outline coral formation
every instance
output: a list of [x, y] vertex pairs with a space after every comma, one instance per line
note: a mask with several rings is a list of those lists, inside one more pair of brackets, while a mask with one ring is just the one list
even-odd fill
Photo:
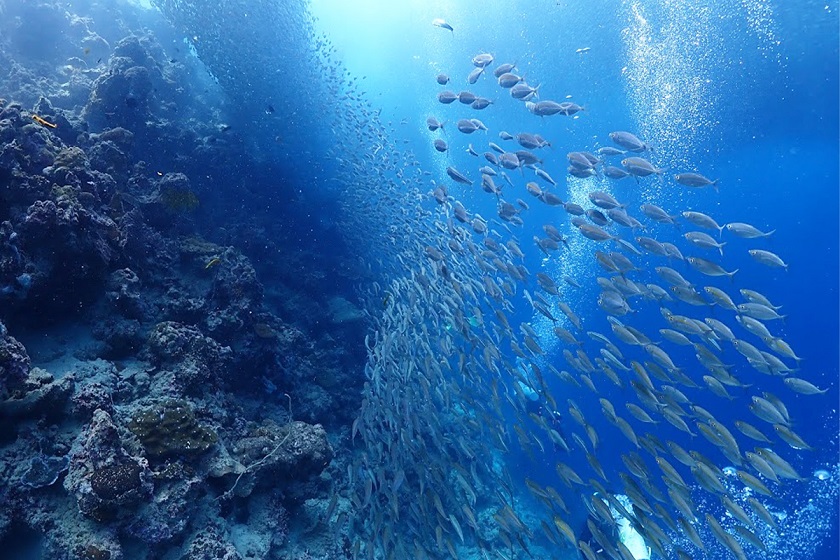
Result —
[[128, 423], [127, 428], [139, 438], [148, 457], [158, 460], [170, 457], [178, 457], [185, 458], [203, 453], [216, 443], [217, 437], [213, 431], [198, 423], [188, 402], [168, 401], [137, 412]]
[[[330, 492], [328, 469], [358, 404], [362, 355], [347, 350], [361, 339], [359, 325], [366, 318], [353, 301], [355, 275], [329, 277], [320, 270], [335, 266], [335, 257], [300, 243], [292, 224], [297, 210], [278, 220], [273, 196], [288, 197], [298, 188], [237, 132], [223, 92], [173, 28], [157, 20], [159, 38], [149, 30], [148, 15], [136, 6], [90, 4], [86, 18], [73, 14], [67, 6], [46, 2], [8, 7], [0, 21], [0, 109], [0, 419], [0, 474], [14, 483], [0, 487], [0, 541], [30, 530], [47, 558], [117, 560], [125, 558], [275, 558], [301, 548], [290, 528], [304, 503]], [[295, 404], [295, 418], [290, 417], [286, 393]], [[260, 171], [239, 174], [238, 165]], [[47, 33], [49, 41], [31, 41]]]

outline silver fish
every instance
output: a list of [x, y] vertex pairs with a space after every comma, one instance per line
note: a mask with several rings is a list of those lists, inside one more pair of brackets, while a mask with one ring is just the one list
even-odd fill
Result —
[[720, 265], [702, 258], [694, 257], [689, 257], [687, 260], [691, 266], [700, 272], [706, 275], [715, 277], [720, 276], [727, 276], [731, 278], [737, 273], [739, 269], [729, 272], [725, 271]]
[[625, 149], [632, 152], [641, 152], [649, 150], [649, 146], [640, 140], [632, 133], [624, 131], [616, 131], [609, 134], [610, 139], [615, 143]]
[[787, 271], [789, 265], [782, 260], [778, 255], [769, 251], [757, 249], [751, 249], [747, 251], [753, 259], [760, 263], [770, 267], [782, 268]]
[[713, 181], [700, 174], [688, 172], [690, 173], [684, 173], [676, 174], [674, 177], [677, 182], [682, 185], [695, 188], [699, 188], [711, 186], [717, 189], [717, 187], [719, 180], [715, 180]]
[[732, 222], [723, 227], [728, 231], [739, 237], [748, 239], [757, 238], [762, 238], [771, 236], [776, 230], [772, 230], [768, 232], [762, 232], [750, 224], [737, 222]]
[[684, 234], [684, 238], [698, 247], [706, 249], [717, 249], [723, 257], [723, 246], [726, 245], [726, 242], [721, 243], [716, 241], [714, 238], [703, 232], [696, 232], [688, 232]]
[[719, 226], [714, 219], [707, 215], [699, 212], [689, 211], [685, 211], [681, 215], [694, 225], [705, 229], [718, 230], [719, 237], [725, 226]]
[[644, 177], [653, 174], [662, 174], [662, 170], [655, 167], [648, 161], [642, 158], [636, 157], [629, 157], [622, 160], [622, 164], [628, 173], [637, 177]]

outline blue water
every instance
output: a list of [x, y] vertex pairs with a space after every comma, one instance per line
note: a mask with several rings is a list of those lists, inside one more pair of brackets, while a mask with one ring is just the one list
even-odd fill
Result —
[[[434, 204], [422, 196], [441, 184], [470, 211], [488, 219], [497, 217], [497, 198], [480, 190], [479, 167], [487, 162], [466, 152], [470, 142], [481, 155], [490, 141], [514, 150], [497, 133], [537, 132], [553, 144], [539, 152], [561, 198], [589, 206], [587, 192], [609, 190], [637, 218], [639, 205], [652, 202], [673, 214], [692, 209], [713, 215], [720, 224], [741, 221], [775, 233], [767, 240], [744, 240], [725, 233], [723, 257], [691, 248], [680, 236], [694, 227], [654, 225], [642, 234], [677, 243], [683, 252], [716, 260], [727, 270], [739, 269], [735, 279], [702, 277], [687, 265], [651, 256], [633, 257], [648, 283], [658, 281], [651, 268], [669, 265], [704, 286], [716, 286], [736, 296], [738, 287], [763, 292], [786, 317], [767, 325], [802, 357], [797, 374], [829, 392], [810, 397], [791, 392], [780, 379], [756, 372], [727, 343], [721, 357], [748, 387], [727, 389], [736, 399], [730, 403], [705, 391], [694, 391], [691, 398], [727, 426], [738, 420], [760, 423], [746, 408], [746, 398], [765, 390], [781, 397], [791, 413], [794, 429], [815, 449], [796, 452], [777, 444], [805, 480], [779, 485], [771, 508], [786, 519], [784, 535], [763, 534], [769, 552], [748, 551], [748, 558], [836, 559], [840, 553], [837, 504], [840, 465], [838, 454], [840, 258], [840, 94], [837, 1], [591, 0], [486, 0], [480, 3], [409, 0], [312, 0], [296, 2], [158, 2], [120, 5], [128, 19], [110, 22], [106, 9], [94, 2], [75, 3], [71, 8], [96, 20], [100, 34], [114, 44], [130, 29], [149, 28], [166, 57], [183, 65], [177, 78], [192, 97], [182, 97], [172, 121], [187, 130], [195, 121], [231, 124], [228, 159], [212, 162], [195, 153], [160, 153], [150, 137], [141, 155], [156, 169], [186, 172], [203, 202], [186, 231], [197, 230], [218, 243], [234, 245], [252, 260], [273, 311], [314, 338], [332, 332], [316, 306], [299, 302], [358, 295], [374, 325], [390, 303], [371, 287], [393, 281], [397, 253], [434, 238]], [[515, 187], [496, 177], [507, 201], [525, 200], [524, 227], [514, 230], [530, 273], [549, 273], [585, 327], [574, 335], [595, 349], [585, 330], [613, 336], [606, 315], [598, 306], [597, 276], [608, 276], [591, 255], [597, 246], [573, 229], [563, 209], [544, 205], [521, 187], [535, 176], [526, 171], [507, 171]], [[526, 321], [538, 332], [546, 355], [536, 359], [564, 417], [557, 428], [568, 437], [576, 426], [565, 412], [567, 398], [579, 403], [602, 439], [597, 455], [614, 491], [628, 442], [601, 414], [599, 403], [587, 389], [570, 387], [548, 372], [549, 364], [569, 370], [550, 322], [527, 305], [520, 289], [507, 316], [513, 326]], [[566, 174], [566, 152], [612, 145], [607, 134], [616, 130], [634, 131], [654, 148], [648, 157], [664, 174], [639, 180], [577, 179]], [[584, 455], [555, 448], [532, 458], [514, 446], [505, 466], [516, 475], [517, 507], [529, 518], [544, 514], [523, 485], [523, 477], [560, 488], [554, 466], [561, 459], [581, 473], [589, 469]], [[491, 69], [510, 61], [544, 99], [575, 101], [586, 109], [574, 116], [536, 117], [496, 84]], [[621, 319], [655, 339], [664, 324], [657, 304], [635, 300], [633, 313]], [[47, 66], [55, 54], [33, 39], [13, 36], [5, 46], [15, 59]], [[727, 460], [699, 436], [693, 439], [663, 423], [652, 430], [662, 439], [696, 446], [723, 468]], [[494, 101], [485, 111], [436, 101], [443, 89], [471, 91]], [[569, 247], [546, 257], [531, 240], [552, 223], [568, 236]], [[669, 310], [694, 317], [715, 317], [737, 328], [732, 313], [670, 301]], [[340, 455], [341, 471], [364, 451], [346, 444], [348, 426], [329, 426]], [[690, 189], [676, 184], [672, 175], [689, 170], [719, 180], [719, 189]], [[361, 330], [338, 334], [359, 343], [340, 364], [363, 380]], [[615, 387], [601, 375], [597, 385], [617, 409], [635, 398], [629, 386]], [[787, 271], [761, 266], [745, 253], [752, 247], [774, 251], [790, 266]], [[359, 381], [342, 396], [340, 418], [353, 418], [365, 396]], [[473, 55], [491, 52], [495, 60], [474, 86], [466, 83]], [[706, 374], [689, 350], [667, 346], [673, 359], [696, 377]], [[490, 129], [467, 136], [455, 129], [457, 119], [475, 117]], [[465, 173], [475, 185], [455, 185], [444, 172], [449, 165]], [[535, 423], [506, 410], [506, 420], [538, 433]], [[709, 497], [697, 510], [725, 517], [718, 501]], [[417, 200], [429, 215], [420, 218], [396, 204]], [[649, 359], [642, 350], [619, 344], [628, 359]], [[444, 132], [429, 132], [425, 122], [430, 115], [445, 123]], [[587, 512], [578, 506], [569, 516], [570, 523], [583, 523]], [[442, 17], [454, 27], [453, 34], [430, 23]], [[436, 137], [449, 142], [446, 154], [433, 149]], [[823, 482], [811, 476], [819, 468], [833, 475]], [[578, 490], [563, 493], [568, 503], [577, 504]], [[446, 87], [434, 81], [439, 72], [451, 77]], [[315, 416], [306, 421], [328, 424], [336, 418]], [[576, 279], [582, 287], [565, 286], [563, 275]], [[508, 238], [498, 218], [489, 226]], [[506, 346], [499, 349], [511, 363], [516, 360]], [[542, 551], [551, 545], [535, 530]], [[727, 479], [733, 493], [744, 486]], [[555, 307], [561, 325], [573, 329]], [[540, 292], [532, 279], [525, 289]], [[397, 524], [390, 530], [412, 534]], [[727, 553], [714, 547], [708, 556]]]

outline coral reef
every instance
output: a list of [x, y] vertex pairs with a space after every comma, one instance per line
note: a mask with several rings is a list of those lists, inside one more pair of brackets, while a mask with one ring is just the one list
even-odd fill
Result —
[[312, 524], [307, 504], [327, 502], [335, 472], [346, 471], [347, 457], [338, 460], [360, 397], [364, 313], [353, 303], [356, 274], [334, 247], [322, 256], [319, 246], [300, 244], [297, 209], [278, 218], [275, 196], [305, 204], [297, 186], [243, 141], [225, 111], [225, 95], [171, 28], [160, 40], [148, 30], [148, 15], [132, 5], [89, 3], [87, 18], [72, 14], [68, 6], [47, 2], [9, 6], [0, 21], [0, 88], [0, 420], [0, 475], [10, 483], [0, 487], [0, 542], [29, 536], [46, 558], [116, 560], [127, 558], [255, 558], [308, 557], [307, 534], [289, 528]]
[[127, 427], [141, 442], [148, 457], [159, 460], [169, 457], [189, 457], [206, 452], [218, 439], [214, 432], [196, 421], [194, 414], [187, 402], [169, 401], [161, 403], [154, 407], [142, 410], [135, 414], [128, 423]]

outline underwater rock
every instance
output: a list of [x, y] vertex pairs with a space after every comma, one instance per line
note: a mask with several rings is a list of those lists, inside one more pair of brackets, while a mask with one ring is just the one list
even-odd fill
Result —
[[181, 458], [187, 460], [208, 451], [219, 439], [214, 432], [197, 421], [190, 405], [185, 401], [165, 401], [135, 414], [127, 424], [128, 429], [140, 440], [149, 458], [157, 460], [169, 458]]
[[211, 338], [203, 335], [197, 328], [170, 321], [157, 324], [149, 334], [146, 353], [153, 364], [165, 369], [154, 376], [155, 394], [179, 398], [185, 394], [199, 394], [216, 385], [236, 371], [231, 367], [232, 353], [230, 347], [221, 345]]
[[227, 360], [230, 351], [229, 347], [223, 347], [212, 338], [203, 335], [199, 328], [171, 321], [165, 321], [156, 325], [151, 331], [148, 338], [148, 349], [152, 362], [158, 365], [171, 365], [188, 358], [193, 358], [207, 364], [218, 364]]
[[37, 367], [29, 371], [22, 384], [17, 387], [10, 398], [0, 401], [0, 417], [21, 419], [26, 418], [34, 418], [44, 416], [52, 418], [61, 416], [66, 406], [74, 387], [74, 379], [72, 375], [66, 375], [56, 381], [51, 374]]
[[98, 324], [94, 331], [94, 336], [105, 343], [105, 347], [101, 355], [107, 359], [123, 359], [134, 355], [143, 347], [145, 340], [142, 324], [137, 319], [124, 319], [114, 318]]
[[[4, 175], [22, 180], [28, 179], [32, 176], [38, 176], [44, 168], [51, 165], [62, 147], [60, 140], [54, 136], [52, 132], [31, 119], [31, 112], [24, 110], [20, 104], [11, 103], [0, 112], [0, 135], [4, 140], [0, 155], [0, 167]], [[17, 201], [19, 189], [14, 183], [10, 186], [10, 193], [3, 195]]]
[[27, 262], [19, 247], [19, 236], [10, 221], [3, 221], [0, 225], [0, 298], [23, 297], [31, 286], [31, 276], [27, 271]]
[[121, 235], [120, 243], [125, 261], [134, 269], [144, 271], [144, 277], [163, 271], [168, 269], [175, 260], [175, 241], [165, 237], [148, 224], [139, 208], [131, 208], [126, 211], [126, 205], [120, 199], [128, 198], [123, 195], [115, 195], [111, 204], [117, 206], [122, 215], [116, 218], [119, 224]]
[[43, 457], [39, 455], [32, 458], [29, 467], [23, 474], [20, 481], [25, 485], [35, 489], [42, 488], [54, 484], [58, 479], [61, 473], [67, 469], [69, 464], [69, 460], [67, 456], [55, 457]]
[[305, 482], [319, 475], [326, 467], [332, 459], [334, 452], [327, 438], [326, 430], [319, 424], [312, 425], [301, 421], [293, 421], [283, 426], [279, 426], [271, 421], [267, 421], [254, 428], [248, 436], [238, 441], [233, 451], [248, 471], [237, 485], [235, 493], [241, 497], [250, 495], [254, 488], [263, 485], [275, 485], [278, 477], [289, 481]]
[[38, 267], [28, 294], [29, 304], [49, 306], [51, 310], [67, 306], [76, 309], [98, 296], [98, 288], [104, 279], [104, 273], [111, 262], [120, 253], [120, 231], [114, 221], [96, 211], [98, 195], [70, 185], [61, 187], [53, 186], [49, 200], [38, 200], [27, 208], [20, 227], [21, 249]]
[[122, 180], [126, 180], [130, 171], [130, 159], [127, 153], [119, 148], [114, 142], [100, 140], [93, 145], [89, 150], [90, 164], [92, 168]]
[[185, 552], [181, 557], [181, 560], [204, 560], [210, 558], [221, 560], [242, 560], [242, 556], [238, 552], [234, 545], [226, 541], [222, 536], [223, 531], [214, 526], [208, 526], [200, 531], [190, 540]]
[[117, 427], [108, 413], [100, 409], [95, 411], [91, 423], [77, 436], [70, 453], [70, 467], [64, 482], [65, 489], [76, 497], [80, 511], [85, 515], [99, 522], [106, 522], [114, 519], [151, 495], [153, 487], [150, 474], [145, 460], [131, 458], [123, 447]]
[[187, 355], [202, 351], [203, 347], [211, 346], [216, 343], [211, 339], [204, 337], [200, 330], [195, 327], [182, 324], [172, 321], [166, 321], [156, 325], [149, 334], [148, 343], [148, 348], [152, 362], [159, 365], [172, 363], [184, 359]]
[[328, 311], [331, 323], [340, 324], [353, 323], [363, 319], [364, 315], [363, 311], [358, 307], [343, 297], [335, 296], [328, 301]]
[[203, 477], [197, 475], [191, 467], [179, 461], [172, 461], [166, 463], [160, 470], [154, 473], [156, 490], [154, 499], [141, 505], [125, 529], [128, 534], [146, 543], [155, 545], [180, 537], [187, 528], [196, 511], [196, 504], [207, 494]]
[[112, 272], [107, 280], [105, 297], [113, 309], [124, 318], [142, 320], [146, 314], [145, 306], [140, 292], [141, 286], [139, 277], [129, 268], [123, 268]]
[[[117, 188], [117, 182], [111, 175], [92, 168], [86, 153], [80, 147], [72, 146], [61, 150], [57, 155], [52, 165], [43, 169], [43, 174], [50, 179], [57, 185], [63, 186], [65, 190], [71, 187], [79, 193], [85, 193], [76, 195], [84, 204], [86, 209], [91, 212], [98, 212], [101, 201], [110, 200]], [[51, 194], [60, 196], [63, 191], [53, 186]]]
[[76, 416], [84, 418], [90, 418], [96, 410], [103, 410], [112, 415], [113, 411], [113, 401], [112, 390], [101, 382], [93, 382], [91, 383], [79, 384], [71, 399], [71, 412]]
[[129, 129], [143, 125], [149, 115], [150, 99], [156, 82], [162, 82], [162, 77], [154, 59], [150, 54], [140, 38], [133, 36], [122, 39], [115, 47], [113, 55], [108, 61], [109, 71], [95, 80], [88, 104], [83, 108], [82, 117], [95, 129], [117, 126], [123, 126]]
[[0, 398], [8, 398], [12, 392], [23, 388], [23, 384], [31, 368], [31, 362], [24, 346], [9, 334], [5, 325], [0, 321]]

